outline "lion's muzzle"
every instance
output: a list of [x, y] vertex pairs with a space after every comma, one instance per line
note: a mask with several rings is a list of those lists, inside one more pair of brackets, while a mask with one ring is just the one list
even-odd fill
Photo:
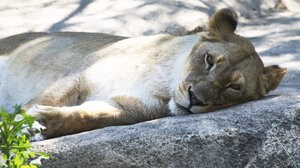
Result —
[[208, 104], [204, 102], [195, 96], [195, 95], [191, 89], [191, 88], [190, 86], [189, 91], [188, 89], [190, 103], [188, 108], [186, 109], [190, 110], [192, 106], [204, 106], [208, 105]]

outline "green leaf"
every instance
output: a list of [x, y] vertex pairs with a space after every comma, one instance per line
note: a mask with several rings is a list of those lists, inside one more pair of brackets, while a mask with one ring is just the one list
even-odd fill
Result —
[[35, 157], [35, 152], [30, 151], [26, 151], [25, 154], [25, 155], [27, 158], [31, 158]]
[[27, 125], [29, 124], [23, 124], [19, 129], [17, 133], [16, 132], [16, 136], [26, 135], [26, 136], [28, 139], [31, 135], [29, 131], [30, 129], [31, 128]]
[[16, 155], [13, 160], [16, 165], [22, 165], [23, 163], [23, 159], [20, 153]]
[[25, 110], [21, 109], [21, 106], [17, 106], [16, 104], [15, 108], [17, 112], [18, 110], [18, 114], [20, 114], [24, 117], [23, 120], [26, 120], [26, 124], [28, 124], [31, 129], [33, 122], [34, 124], [34, 120], [37, 118], [32, 116], [31, 116], [27, 114], [26, 114]]
[[[44, 159], [53, 158], [49, 154], [45, 154], [40, 152], [31, 152], [27, 150], [33, 147], [29, 144], [30, 130], [37, 132], [42, 131], [40, 130], [46, 128], [41, 125], [35, 121], [36, 118], [26, 114], [25, 111], [21, 109], [21, 105], [14, 105], [15, 112], [10, 114], [6, 112], [2, 106], [1, 107], [0, 116], [2, 120], [2, 123], [0, 123], [0, 133], [1, 137], [0, 147], [3, 160], [7, 160], [5, 167], [9, 167], [18, 168], [22, 167], [27, 168], [37, 168], [37, 166], [41, 166], [41, 160]], [[26, 165], [27, 158], [33, 158], [37, 155], [40, 155], [37, 159], [30, 161], [31, 165]], [[24, 117], [18, 121], [14, 121], [17, 115], [21, 115]], [[0, 163], [0, 167], [3, 167], [4, 163]], [[13, 155], [8, 155], [11, 153]]]
[[31, 158], [35, 157], [35, 152], [31, 152], [30, 150], [29, 155]]
[[13, 153], [17, 154], [19, 151], [17, 148], [12, 148]]
[[40, 155], [45, 157], [45, 159], [48, 158], [55, 158], [50, 155], [51, 154], [47, 154], [40, 152], [36, 152], [36, 154]]
[[15, 112], [16, 114], [20, 114], [21, 110], [22, 112], [21, 106], [23, 105], [19, 105], [15, 104], [17, 105], [13, 106], [15, 108]]
[[10, 144], [11, 144], [15, 141], [17, 140], [15, 136], [14, 135], [10, 133], [7, 138], [6, 141]]
[[0, 140], [1, 138], [1, 143], [0, 144], [4, 145], [5, 144], [6, 138], [2, 129], [1, 128], [0, 135], [1, 135]]
[[1, 106], [1, 110], [0, 115], [2, 120], [1, 127], [2, 128], [4, 129], [1, 129], [1, 131], [3, 134], [3, 138], [4, 140], [7, 135], [9, 130], [9, 122], [8, 117], [9, 117], [8, 113], [4, 110], [3, 106]]
[[7, 156], [4, 152], [2, 155], [3, 160], [7, 160]]
[[11, 149], [15, 149], [20, 150], [17, 152], [23, 151], [21, 150], [26, 150], [32, 147], [31, 145], [27, 144], [23, 144], [21, 145], [13, 145], [12, 144]]
[[28, 124], [29, 126], [30, 127], [31, 127], [34, 121], [35, 117], [27, 116], [23, 118], [23, 120], [15, 122], [14, 125], [13, 129], [11, 130], [11, 134], [17, 134], [17, 131], [18, 133], [24, 123]]
[[50, 157], [46, 157], [41, 155], [41, 156], [38, 157], [38, 158], [31, 161], [30, 164], [38, 166], [41, 166], [41, 160], [43, 159], [47, 159]]
[[7, 116], [9, 116], [7, 112], [4, 110], [3, 106], [1, 106], [1, 113], [0, 111], [1, 118], [3, 118]]
[[19, 168], [32, 168], [31, 165], [23, 165]]
[[15, 120], [16, 116], [20, 114], [21, 110], [21, 106], [23, 105], [17, 105], [17, 104], [14, 106], [12, 107], [15, 108], [15, 112], [11, 114], [11, 119], [12, 121]]

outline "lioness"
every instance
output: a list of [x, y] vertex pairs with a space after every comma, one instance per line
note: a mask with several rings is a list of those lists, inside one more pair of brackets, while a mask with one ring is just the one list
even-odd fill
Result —
[[206, 31], [197, 34], [186, 36], [159, 35], [131, 38], [95, 33], [73, 33], [69, 32], [49, 34], [45, 33], [28, 33], [5, 38], [0, 41], [1, 56], [0, 69], [0, 80], [2, 84], [0, 88], [0, 104], [7, 108], [11, 107], [15, 104], [26, 103], [24, 107], [31, 115], [36, 116], [38, 121], [48, 128], [42, 132], [45, 138], [55, 137], [108, 126], [130, 124], [167, 116], [203, 113], [257, 99], [264, 97], [270, 91], [275, 89], [279, 84], [287, 70], [276, 66], [265, 67], [250, 41], [234, 33], [237, 25], [237, 17], [235, 12], [229, 9], [221, 9], [210, 18]]

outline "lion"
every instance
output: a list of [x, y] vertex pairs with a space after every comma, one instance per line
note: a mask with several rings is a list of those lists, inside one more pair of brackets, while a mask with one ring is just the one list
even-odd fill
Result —
[[87, 33], [63, 32], [50, 34], [46, 33], [27, 33], [2, 39], [0, 43], [1, 56], [0, 61], [0, 80], [2, 84], [0, 88], [0, 104], [12, 111], [11, 107], [15, 104], [25, 103], [23, 107], [31, 115], [37, 117], [37, 121], [46, 127], [39, 139], [50, 138], [111, 126], [126, 125], [164, 117], [172, 115], [180, 115], [204, 113], [258, 99], [265, 97], [269, 91], [276, 89], [286, 72], [286, 68], [282, 68], [276, 65], [265, 67], [251, 42], [245, 38], [234, 33], [237, 26], [237, 15], [232, 9], [221, 9], [210, 18], [205, 31], [190, 35], [178, 36], [164, 34], [131, 38], [99, 33]]

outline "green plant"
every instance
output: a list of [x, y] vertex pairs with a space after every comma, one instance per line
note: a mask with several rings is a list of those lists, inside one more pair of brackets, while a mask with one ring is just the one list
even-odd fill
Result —
[[[38, 134], [41, 130], [42, 126], [35, 121], [35, 117], [25, 114], [25, 110], [21, 109], [21, 105], [14, 105], [15, 111], [14, 113], [7, 113], [1, 105], [1, 110], [0, 114], [2, 121], [0, 125], [0, 129], [1, 141], [0, 146], [1, 150], [2, 158], [5, 162], [5, 163], [0, 162], [0, 167], [13, 168], [35, 168], [41, 166], [41, 159], [47, 159], [52, 156], [48, 155], [50, 154], [46, 154], [39, 152], [33, 152], [28, 150], [32, 147], [29, 143], [30, 131], [33, 131]], [[23, 119], [15, 120], [17, 116], [17, 118], [21, 117]], [[29, 160], [31, 160], [29, 164]]]

